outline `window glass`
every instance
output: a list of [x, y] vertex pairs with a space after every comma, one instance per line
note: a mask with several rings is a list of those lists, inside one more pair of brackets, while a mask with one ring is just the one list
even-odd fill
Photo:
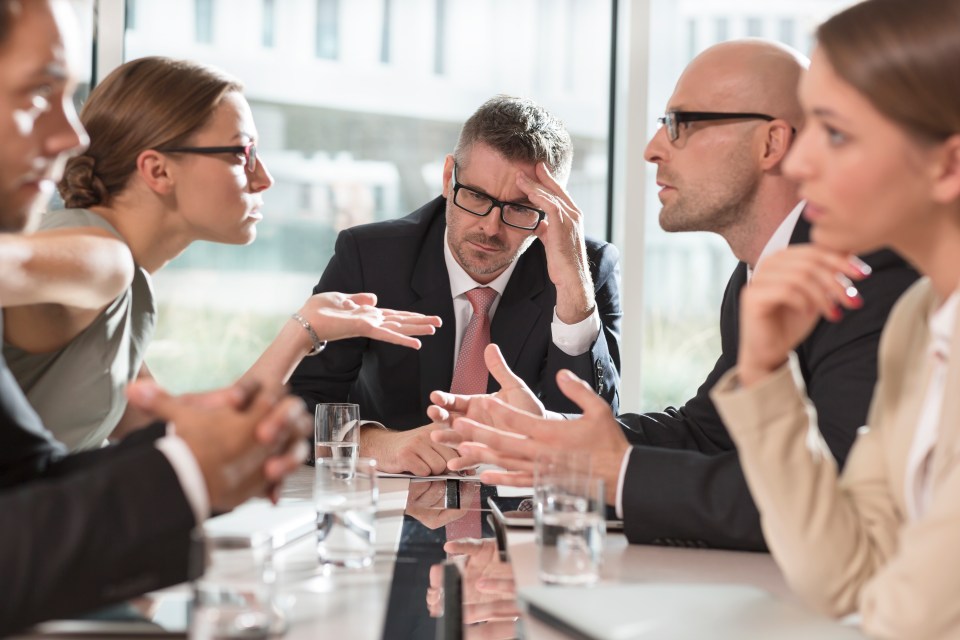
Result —
[[[287, 0], [273, 3], [243, 0], [211, 4], [210, 45], [181, 28], [199, 13], [200, 0], [138, 2], [135, 26], [125, 32], [126, 59], [154, 54], [198, 60], [221, 68], [243, 80], [259, 131], [258, 150], [277, 183], [264, 196], [266, 204], [257, 239], [249, 248], [197, 243], [155, 276], [160, 322], [146, 361], [160, 381], [175, 391], [208, 388], [228, 383], [248, 368], [281, 326], [310, 293], [331, 255], [336, 234], [348, 226], [403, 216], [440, 194], [442, 162], [454, 145], [462, 122], [485, 100], [498, 92], [532, 97], [565, 121], [573, 137], [576, 151], [568, 189], [586, 215], [589, 235], [605, 238], [611, 11], [608, 0], [473, 0]], [[265, 44], [261, 19], [270, 4], [277, 36], [270, 47]]]
[[[78, 114], [90, 91], [93, 74], [94, 65], [93, 61], [96, 48], [94, 38], [95, 30], [94, 25], [95, 21], [94, 0], [78, 0], [69, 4], [73, 7], [78, 19], [77, 24], [80, 31], [80, 38], [77, 53], [78, 58], [75, 63], [78, 83], [74, 93], [73, 102]], [[58, 193], [54, 192], [49, 205], [50, 209], [63, 208], [63, 202]]]
[[276, 29], [275, 24], [276, 0], [263, 0], [262, 29], [261, 38], [262, 36], [262, 44], [264, 48], [271, 48], [274, 46]]
[[214, 17], [214, 0], [195, 0], [195, 38], [198, 43], [202, 43], [209, 44], [213, 42]]
[[[720, 354], [719, 311], [722, 295], [736, 261], [726, 243], [718, 236], [706, 232], [666, 233], [658, 225], [659, 202], [655, 183], [656, 167], [648, 164], [644, 254], [644, 336], [642, 359], [642, 397], [638, 406], [627, 400], [624, 410], [660, 410], [669, 405], [678, 406], [693, 396]], [[681, 71], [694, 56], [709, 46], [723, 40], [751, 36], [784, 40], [809, 55], [813, 32], [821, 21], [853, 2], [846, 0], [747, 0], [736, 5], [720, 0], [653, 0], [650, 32], [649, 109], [654, 117], [662, 113]]]

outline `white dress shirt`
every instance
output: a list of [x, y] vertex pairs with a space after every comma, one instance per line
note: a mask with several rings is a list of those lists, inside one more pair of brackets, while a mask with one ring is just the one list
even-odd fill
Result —
[[[477, 287], [487, 286], [497, 291], [498, 295], [490, 307], [489, 316], [492, 322], [503, 293], [516, 266], [516, 261], [512, 262], [503, 273], [486, 285], [476, 282], [455, 259], [449, 246], [446, 230], [443, 242], [444, 257], [450, 283], [453, 302], [455, 321], [454, 367], [464, 333], [473, 312], [472, 306], [466, 296], [466, 292]], [[577, 356], [587, 352], [599, 336], [601, 325], [598, 311], [595, 307], [591, 316], [581, 322], [569, 325], [559, 320], [555, 308], [551, 328], [553, 342], [562, 351], [570, 356]]]
[[[806, 204], [805, 200], [801, 201], [786, 216], [765, 244], [755, 266], [747, 265], [747, 284], [752, 278], [753, 272], [763, 259], [778, 251], [787, 248], [798, 221]], [[618, 518], [623, 519], [623, 502], [622, 498], [625, 478], [632, 447], [627, 450], [621, 462], [617, 488], [615, 509]]]
[[195, 515], [196, 523], [198, 527], [209, 517], [211, 509], [209, 502], [208, 492], [202, 472], [196, 459], [184, 440], [177, 436], [173, 424], [169, 423], [167, 427], [167, 435], [157, 440], [155, 445], [167, 458], [173, 468], [188, 501]]
[[798, 221], [807, 202], [802, 200], [784, 219], [768, 240], [754, 266], [747, 265], [747, 283], [752, 279], [753, 272], [766, 257], [768, 257], [774, 253], [787, 248]]
[[939, 435], [939, 423], [946, 390], [946, 383], [950, 353], [950, 341], [960, 305], [960, 289], [957, 289], [929, 318], [930, 339], [927, 356], [931, 363], [931, 372], [916, 430], [908, 457], [905, 478], [905, 498], [908, 519], [912, 522], [921, 518], [928, 508], [931, 498], [931, 463], [933, 451]]

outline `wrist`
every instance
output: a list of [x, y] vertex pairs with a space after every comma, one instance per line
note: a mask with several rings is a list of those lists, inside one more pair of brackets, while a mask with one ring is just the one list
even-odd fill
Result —
[[389, 429], [379, 423], [372, 422], [370, 423], [362, 423], [360, 427], [358, 439], [359, 443], [359, 454], [368, 457], [378, 457], [375, 455], [378, 444], [384, 436], [390, 433]]
[[323, 351], [327, 344], [327, 340], [321, 340], [314, 328], [310, 323], [300, 312], [291, 313], [291, 320], [296, 323], [301, 327], [303, 335], [305, 336], [308, 347], [307, 356], [316, 355]]
[[603, 481], [604, 497], [606, 504], [615, 506], [617, 503], [617, 494], [619, 482], [619, 477], [624, 458], [627, 454], [630, 446], [609, 456], [603, 456], [603, 460], [594, 462], [594, 469], [598, 468], [603, 470], [600, 475]]
[[[555, 310], [557, 318], [563, 323], [567, 325], [574, 325], [580, 323], [592, 315], [595, 309], [595, 303], [592, 297], [580, 297], [574, 300], [562, 300], [558, 294], [558, 298]], [[558, 288], [558, 293], [564, 289]]]
[[738, 364], [737, 371], [737, 379], [741, 387], [745, 388], [750, 387], [771, 374], [786, 363], [788, 359], [784, 358], [779, 364], [768, 365], [770, 364], [750, 363]]

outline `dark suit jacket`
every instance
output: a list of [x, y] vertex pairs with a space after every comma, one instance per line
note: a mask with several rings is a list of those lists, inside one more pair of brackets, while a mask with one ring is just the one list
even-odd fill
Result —
[[[404, 218], [359, 226], [343, 231], [338, 237], [334, 254], [313, 293], [332, 291], [376, 293], [379, 306], [441, 316], [443, 325], [434, 336], [424, 337], [420, 351], [365, 339], [351, 339], [329, 344], [324, 353], [303, 359], [291, 378], [292, 390], [312, 407], [319, 402], [358, 402], [362, 418], [379, 421], [394, 429], [409, 429], [424, 425], [431, 390], [449, 390], [453, 375], [455, 326], [453, 303], [443, 250], [446, 200], [441, 196]], [[534, 390], [548, 408], [558, 411], [579, 410], [557, 388], [554, 375], [565, 367], [592, 384], [593, 388], [617, 409], [620, 363], [619, 342], [621, 317], [618, 256], [615, 246], [587, 239], [587, 251], [603, 330], [587, 354], [569, 357], [552, 343], [551, 326], [557, 291], [548, 276], [544, 246], [536, 240], [519, 259], [491, 323], [491, 341], [499, 345], [509, 366]], [[491, 377], [487, 388], [492, 392], [500, 387]]]
[[[744, 478], [733, 443], [708, 394], [719, 378], [736, 363], [739, 337], [738, 313], [740, 292], [746, 281], [746, 264], [740, 263], [735, 269], [723, 297], [720, 323], [722, 354], [695, 397], [678, 409], [671, 407], [662, 413], [628, 414], [618, 416], [635, 448], [630, 455], [622, 496], [626, 535], [631, 542], [765, 551], [758, 513]], [[877, 352], [882, 328], [895, 301], [915, 280], [918, 274], [893, 252], [881, 251], [865, 257], [874, 273], [857, 285], [866, 304], [859, 310], [847, 311], [840, 323], [821, 321], [796, 350], [809, 395], [817, 411], [820, 430], [838, 463], [842, 466], [859, 427], [864, 426], [877, 374]], [[790, 244], [809, 242], [809, 223], [800, 218]]]
[[75, 614], [187, 580], [197, 561], [190, 536], [196, 520], [171, 465], [152, 442], [164, 432], [160, 423], [137, 433], [119, 445], [68, 456], [63, 448], [42, 425], [0, 356], [0, 530], [0, 635], [6, 635], [38, 621]]

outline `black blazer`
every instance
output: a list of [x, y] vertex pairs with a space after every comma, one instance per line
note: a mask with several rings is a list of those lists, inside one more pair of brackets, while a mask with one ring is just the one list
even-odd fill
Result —
[[0, 540], [0, 635], [6, 635], [42, 620], [73, 615], [189, 579], [201, 569], [190, 535], [196, 519], [172, 467], [153, 443], [165, 430], [160, 423], [135, 434], [119, 445], [68, 456], [63, 446], [52, 438], [26, 400], [4, 361], [0, 359]]
[[[375, 292], [380, 306], [441, 316], [443, 325], [434, 336], [424, 337], [419, 351], [365, 339], [344, 340], [329, 344], [324, 353], [303, 359], [290, 380], [292, 391], [306, 401], [311, 411], [317, 402], [358, 402], [362, 418], [379, 421], [394, 429], [412, 429], [430, 422], [425, 414], [432, 390], [449, 390], [453, 376], [455, 325], [453, 305], [443, 251], [446, 199], [439, 197], [404, 218], [350, 228], [339, 234], [334, 255], [313, 292]], [[552, 343], [551, 326], [557, 292], [548, 277], [545, 252], [542, 244], [536, 240], [519, 259], [491, 323], [491, 341], [499, 345], [509, 366], [531, 387], [549, 409], [566, 412], [579, 410], [557, 388], [554, 375], [565, 367], [592, 384], [593, 388], [616, 409], [618, 403], [620, 319], [618, 252], [613, 245], [587, 239], [587, 250], [602, 327], [600, 335], [587, 353], [571, 358]], [[487, 389], [492, 392], [500, 387], [491, 377]]]
[[[708, 394], [719, 378], [736, 363], [739, 337], [739, 294], [746, 281], [746, 264], [741, 262], [735, 269], [722, 299], [720, 326], [722, 351], [717, 363], [694, 397], [680, 408], [669, 407], [663, 413], [625, 414], [618, 417], [634, 447], [629, 460], [622, 496], [626, 535], [631, 542], [689, 546], [704, 546], [746, 550], [765, 550], [759, 516], [744, 478], [733, 443]], [[863, 309], [847, 311], [840, 323], [821, 321], [796, 350], [808, 393], [817, 410], [819, 428], [839, 465], [843, 464], [860, 426], [864, 426], [877, 374], [877, 353], [881, 332], [893, 304], [919, 275], [892, 251], [879, 251], [863, 258], [873, 267], [873, 274], [857, 285], [865, 302]], [[791, 237], [791, 244], [809, 242], [809, 224], [801, 217]]]

